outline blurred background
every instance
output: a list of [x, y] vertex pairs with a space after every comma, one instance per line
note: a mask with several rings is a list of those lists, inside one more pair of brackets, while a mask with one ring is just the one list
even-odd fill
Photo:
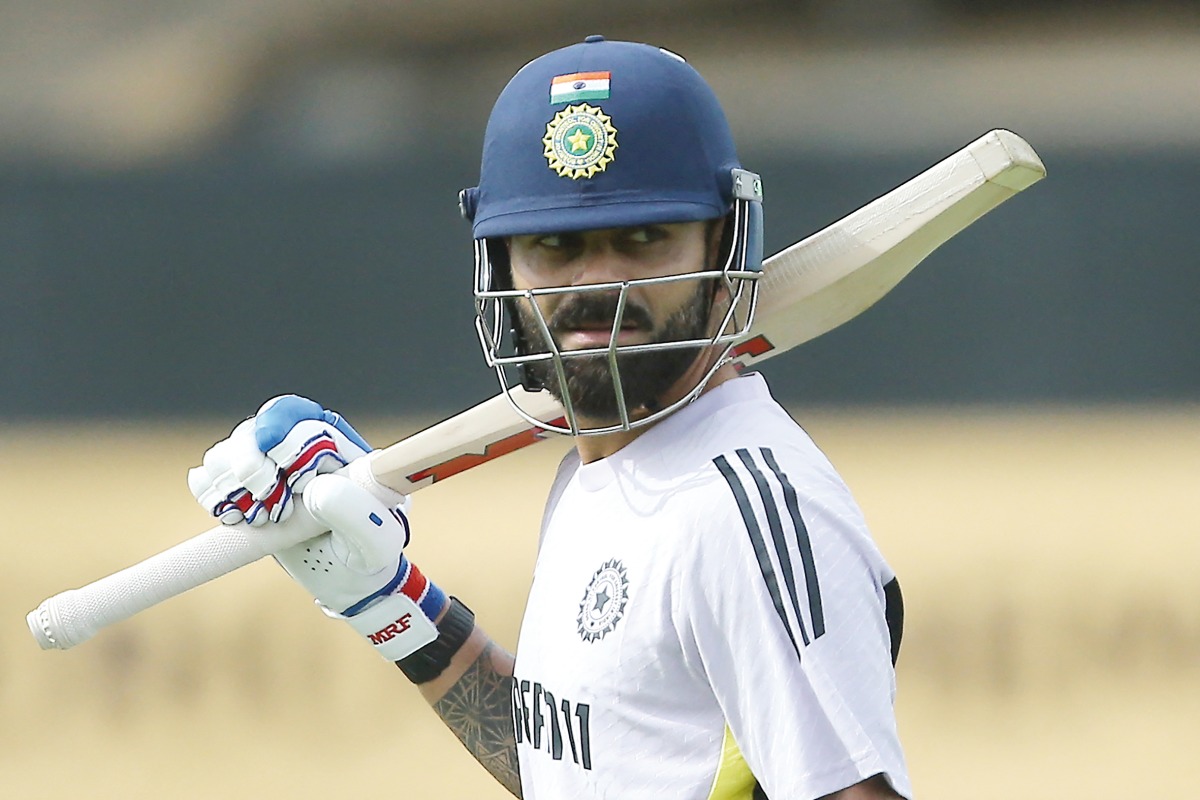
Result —
[[[207, 527], [183, 480], [204, 449], [271, 395], [292, 390], [322, 399], [382, 445], [495, 393], [471, 328], [469, 227], [457, 216], [457, 190], [476, 183], [483, 128], [493, 97], [527, 59], [593, 33], [660, 44], [686, 56], [711, 82], [728, 110], [745, 166], [764, 174], [769, 252], [822, 228], [996, 126], [1018, 131], [1041, 153], [1050, 177], [950, 241], [868, 314], [764, 368], [776, 391], [846, 475], [910, 601], [897, 707], [917, 791], [926, 798], [1189, 796], [1200, 774], [1193, 752], [1200, 737], [1200, 514], [1200, 278], [1195, 212], [1200, 206], [1200, 10], [1194, 2], [870, 0], [621, 0], [569, 9], [544, 0], [499, 3], [333, 0], [99, 0], [38, 4], [0, 0], [0, 486], [12, 575], [0, 588], [0, 786], [9, 798], [321, 796], [391, 789], [453, 797], [502, 797], [398, 675], [324, 620], [270, 564], [257, 564], [118, 626], [71, 653], [39, 653], [22, 620], [44, 597], [119, 569]], [[515, 644], [545, 488], [566, 444], [556, 440], [421, 493], [413, 558], [441, 584], [466, 597], [501, 642]]]

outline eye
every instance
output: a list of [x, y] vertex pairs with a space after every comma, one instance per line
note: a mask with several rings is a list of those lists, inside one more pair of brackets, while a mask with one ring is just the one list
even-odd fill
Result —
[[667, 234], [666, 230], [658, 226], [643, 226], [629, 229], [627, 237], [630, 241], [639, 244], [647, 244], [662, 240]]
[[582, 235], [575, 233], [553, 233], [538, 235], [533, 238], [533, 243], [535, 247], [556, 251], [576, 250], [582, 247], [583, 242]]

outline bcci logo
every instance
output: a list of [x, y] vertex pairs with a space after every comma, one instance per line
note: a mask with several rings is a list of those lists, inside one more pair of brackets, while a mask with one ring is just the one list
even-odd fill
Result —
[[618, 559], [606, 561], [594, 575], [584, 593], [577, 618], [578, 632], [584, 642], [593, 642], [603, 638], [607, 633], [611, 632], [622, 617], [628, 598], [628, 581], [625, 567]]
[[614, 152], [617, 147], [616, 137], [617, 131], [611, 123], [611, 118], [600, 109], [581, 102], [577, 105], [571, 105], [558, 112], [547, 125], [546, 134], [543, 139], [544, 153], [550, 167], [560, 176], [574, 179], [589, 178], [605, 169], [614, 159]]

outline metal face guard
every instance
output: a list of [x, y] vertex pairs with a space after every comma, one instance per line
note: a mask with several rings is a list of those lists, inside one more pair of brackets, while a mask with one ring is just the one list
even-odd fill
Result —
[[[748, 252], [747, 242], [762, 241], [751, 226], [761, 225], [760, 208], [754, 203], [740, 199], [733, 204], [733, 243], [721, 269], [599, 284], [519, 290], [511, 288], [506, 263], [493, 259], [488, 239], [475, 239], [475, 326], [487, 364], [495, 371], [501, 387], [520, 416], [543, 429], [569, 435], [594, 435], [631, 430], [659, 420], [696, 398], [719, 367], [725, 362], [728, 351], [749, 329], [754, 317], [762, 255]], [[694, 280], [719, 282], [730, 298], [728, 309], [708, 337], [628, 345], [617, 344], [630, 289]], [[632, 353], [687, 348], [703, 349], [712, 347], [725, 348], [709, 370], [685, 395], [669, 405], [639, 419], [631, 419], [621, 383], [619, 356]], [[618, 292], [615, 321], [606, 347], [561, 351], [537, 302], [539, 298], [558, 294], [609, 293]], [[609, 364], [619, 417], [612, 425], [581, 427], [568, 386], [565, 365], [570, 359], [605, 357]], [[563, 400], [565, 425], [547, 424], [522, 408], [509, 391], [517, 385], [529, 389], [550, 388], [530, 385], [528, 365], [549, 361], [557, 384], [555, 395]], [[518, 339], [514, 309], [521, 303], [529, 304], [543, 339], [538, 348]]]

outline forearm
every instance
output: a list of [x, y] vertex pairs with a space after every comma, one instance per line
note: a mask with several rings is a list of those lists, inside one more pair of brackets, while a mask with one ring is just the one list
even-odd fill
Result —
[[440, 677], [419, 686], [422, 695], [473, 756], [506, 788], [517, 797], [521, 795], [512, 706], [513, 656], [492, 641], [478, 625]]

